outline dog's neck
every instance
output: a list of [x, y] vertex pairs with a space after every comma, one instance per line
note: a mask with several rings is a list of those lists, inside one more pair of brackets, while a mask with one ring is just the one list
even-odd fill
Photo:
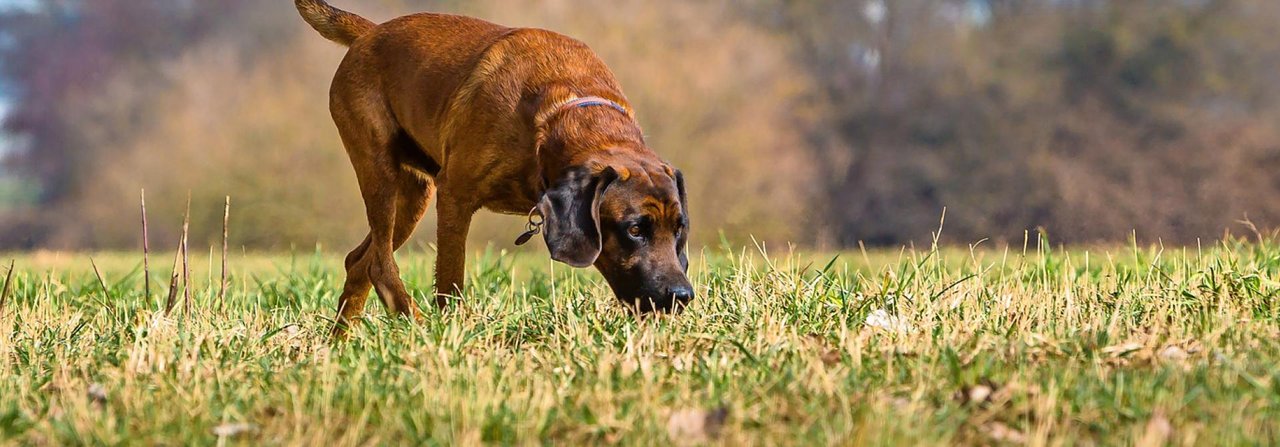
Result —
[[574, 94], [565, 94], [553, 100], [546, 101], [539, 109], [534, 118], [535, 124], [539, 129], [557, 115], [574, 108], [597, 106], [603, 106], [613, 108], [634, 121], [634, 111], [622, 101], [615, 100], [600, 96], [581, 96]]
[[556, 100], [547, 102], [535, 116], [537, 140], [537, 155], [544, 184], [552, 182], [570, 167], [591, 164], [608, 164], [608, 160], [621, 151], [631, 156], [656, 156], [645, 145], [642, 132], [629, 107], [623, 102], [607, 98], [567, 95]]

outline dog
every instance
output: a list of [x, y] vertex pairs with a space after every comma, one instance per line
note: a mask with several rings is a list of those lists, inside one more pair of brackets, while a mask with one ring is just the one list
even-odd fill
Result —
[[507, 27], [464, 16], [420, 12], [378, 24], [319, 0], [295, 0], [295, 5], [306, 22], [324, 37], [349, 48], [335, 75], [330, 92], [330, 111], [356, 174], [370, 229], [366, 238], [345, 257], [346, 280], [338, 305], [338, 329], [361, 315], [371, 287], [391, 314], [420, 319], [419, 311], [402, 282], [393, 254], [411, 235], [435, 195], [438, 217], [435, 303], [442, 308], [463, 291], [466, 240], [473, 215], [482, 208], [499, 213], [529, 216], [529, 229], [518, 243], [541, 231], [552, 259], [579, 268], [595, 265], [621, 302], [641, 312], [674, 310], [695, 298], [687, 273], [688, 204], [683, 175], [648, 148], [633, 111], [613, 74], [584, 42], [543, 29]]

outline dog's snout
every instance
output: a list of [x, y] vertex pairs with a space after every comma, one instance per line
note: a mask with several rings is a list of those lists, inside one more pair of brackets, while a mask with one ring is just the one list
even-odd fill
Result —
[[680, 285], [667, 288], [666, 295], [670, 297], [675, 301], [681, 303], [686, 303], [692, 300], [694, 296], [694, 292], [691, 286], [687, 285]]

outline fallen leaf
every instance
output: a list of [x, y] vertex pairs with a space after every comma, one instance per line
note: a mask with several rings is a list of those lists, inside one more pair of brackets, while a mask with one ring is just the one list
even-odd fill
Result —
[[905, 333], [910, 333], [914, 331], [914, 327], [902, 318], [897, 316], [893, 316], [883, 309], [878, 309], [867, 315], [865, 322], [866, 326], [890, 332]]
[[254, 431], [256, 428], [253, 424], [240, 422], [235, 423], [225, 423], [217, 426], [212, 429], [213, 434], [218, 437], [233, 437]]
[[987, 436], [993, 440], [999, 442], [1006, 442], [1010, 443], [1021, 444], [1026, 442], [1026, 437], [1023, 433], [1000, 422], [992, 422], [984, 426]]
[[1173, 427], [1169, 420], [1164, 416], [1163, 411], [1157, 410], [1148, 422], [1143, 435], [1136, 445], [1140, 447], [1156, 447], [1166, 445], [1173, 432]]
[[987, 400], [997, 403], [1007, 403], [1016, 396], [1023, 395], [1030, 397], [1039, 395], [1039, 387], [1029, 387], [1016, 382], [1011, 382], [998, 385], [990, 385], [996, 390]]
[[972, 387], [967, 391], [968, 402], [981, 404], [986, 402], [995, 391], [989, 386], [980, 384]]
[[1188, 352], [1177, 346], [1171, 345], [1166, 347], [1159, 352], [1159, 357], [1164, 360], [1174, 362], [1180, 362], [1186, 360], [1188, 357]]
[[61, 393], [64, 387], [55, 381], [51, 381], [41, 386], [38, 390], [46, 393], [55, 394]]
[[993, 401], [1000, 392], [1005, 390], [1003, 386], [988, 379], [984, 379], [979, 383], [963, 387], [955, 393], [954, 398], [962, 404], [984, 405]]
[[92, 402], [100, 404], [105, 404], [108, 398], [107, 392], [104, 386], [99, 383], [95, 383], [90, 385], [87, 391], [87, 395]]
[[678, 444], [696, 444], [710, 441], [718, 437], [728, 414], [728, 409], [724, 405], [713, 410], [691, 409], [680, 410], [672, 413], [668, 420], [667, 427], [668, 433], [672, 441]]
[[680, 372], [685, 371], [686, 367], [686, 363], [682, 358], [678, 357], [671, 360], [672, 368], [676, 371]]
[[839, 363], [842, 356], [840, 351], [835, 349], [829, 349], [821, 355], [821, 361], [827, 366], [833, 366]]
[[905, 412], [911, 412], [910, 408], [912, 403], [909, 399], [895, 396], [893, 397], [885, 397], [882, 401], [888, 406], [898, 411]]
[[278, 407], [274, 406], [267, 406], [261, 410], [262, 416], [269, 418], [273, 418], [282, 415], [283, 413]]
[[1143, 348], [1142, 344], [1130, 342], [1131, 343], [1125, 343], [1118, 345], [1104, 347], [1101, 351], [1106, 354], [1117, 357], [1136, 351]]

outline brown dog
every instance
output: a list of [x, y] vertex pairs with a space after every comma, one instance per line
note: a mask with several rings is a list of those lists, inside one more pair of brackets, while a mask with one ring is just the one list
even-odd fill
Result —
[[379, 25], [318, 0], [294, 0], [301, 15], [324, 37], [350, 47], [333, 80], [330, 96], [332, 114], [357, 175], [370, 227], [369, 235], [346, 258], [347, 279], [339, 303], [339, 328], [362, 313], [371, 286], [391, 313], [418, 317], [418, 311], [402, 282], [392, 253], [411, 236], [434, 192], [438, 192], [438, 256], [436, 268], [436, 304], [442, 306], [463, 288], [466, 237], [473, 214], [481, 208], [544, 219], [541, 229], [552, 258], [576, 267], [597, 266], [619, 299], [641, 310], [670, 309], [688, 302], [694, 294], [686, 275], [687, 203], [682, 175], [650, 151], [614, 76], [584, 43], [547, 30], [510, 28], [467, 17], [425, 13], [401, 17]]

